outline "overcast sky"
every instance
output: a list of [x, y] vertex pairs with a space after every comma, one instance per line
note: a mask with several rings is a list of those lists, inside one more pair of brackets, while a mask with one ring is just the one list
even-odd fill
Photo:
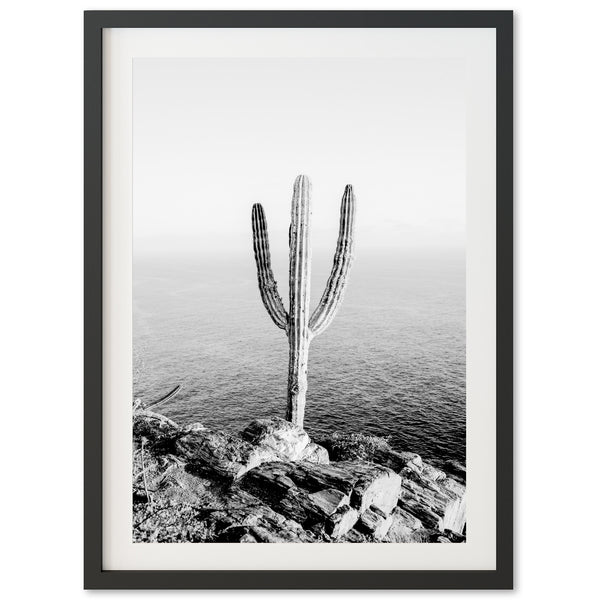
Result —
[[295, 176], [306, 173], [313, 182], [313, 242], [315, 249], [335, 246], [340, 201], [345, 184], [353, 183], [357, 199], [357, 247], [364, 251], [380, 249], [424, 249], [465, 248], [465, 68], [460, 59], [143, 59], [134, 60], [133, 72], [134, 160], [134, 250], [137, 255], [152, 252], [236, 252], [251, 249], [251, 205], [260, 201], [265, 207], [273, 247], [286, 252], [292, 187]]

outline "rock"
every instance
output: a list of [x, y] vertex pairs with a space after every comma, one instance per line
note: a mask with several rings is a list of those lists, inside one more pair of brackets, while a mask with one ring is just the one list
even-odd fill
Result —
[[466, 543], [466, 510], [465, 487], [459, 480], [413, 453], [392, 451], [386, 443], [369, 441], [369, 437], [347, 435], [338, 441], [341, 449], [369, 448], [369, 459], [361, 458], [330, 463], [327, 448], [310, 441], [306, 432], [282, 419], [263, 419], [252, 422], [239, 437], [208, 429], [198, 422], [181, 428], [172, 420], [147, 410], [134, 410], [133, 498], [133, 541], [157, 542], [310, 543], [315, 542]]
[[185, 426], [182, 431], [186, 434], [198, 431], [206, 431], [207, 429], [202, 423], [198, 422], [197, 422]]
[[230, 526], [215, 538], [215, 542], [224, 543], [257, 543], [258, 541], [252, 534], [249, 527], [243, 526]]
[[307, 433], [301, 428], [281, 418], [273, 418], [269, 419], [259, 419], [252, 422], [244, 429], [241, 435], [243, 439], [255, 446], [260, 446], [272, 449], [279, 455], [281, 459], [290, 460], [294, 461], [299, 459], [305, 449], [310, 444], [310, 439]]
[[251, 527], [251, 533], [259, 543], [309, 543], [314, 541], [314, 539], [308, 537], [307, 535], [300, 526], [297, 531], [290, 531], [284, 526], [276, 529], [271, 526], [267, 527], [258, 525]]
[[362, 513], [371, 506], [375, 506], [385, 514], [388, 515], [396, 505], [401, 494], [402, 488], [402, 478], [391, 470], [381, 466], [369, 465], [365, 469], [365, 463], [361, 464], [347, 465], [355, 474], [360, 472], [360, 477], [354, 486], [349, 504]]
[[310, 496], [314, 503], [321, 507], [326, 514], [330, 515], [337, 511], [341, 506], [349, 504], [349, 496], [338, 490], [331, 488], [312, 493]]
[[423, 528], [423, 524], [420, 520], [404, 510], [399, 506], [397, 506], [392, 513], [396, 521], [402, 523], [406, 527], [412, 531], [418, 530]]
[[398, 452], [391, 449], [379, 448], [375, 450], [373, 457], [373, 462], [386, 466], [398, 473], [400, 473], [405, 467], [418, 474], [422, 473], [423, 467], [423, 463], [422, 458], [418, 454], [410, 452]]
[[290, 478], [299, 486], [312, 492], [333, 488], [350, 495], [350, 505], [360, 513], [364, 512], [369, 506], [375, 505], [388, 515], [397, 503], [401, 490], [402, 478], [389, 469], [382, 466], [360, 461], [348, 461], [321, 465], [302, 463], [297, 465], [289, 474]]
[[466, 469], [464, 465], [456, 460], [448, 460], [443, 465], [444, 471], [449, 475], [453, 477], [458, 481], [463, 484], [466, 482]]
[[349, 532], [356, 523], [359, 517], [359, 513], [354, 509], [347, 505], [344, 505], [335, 513], [328, 518], [325, 524], [325, 532], [333, 539], [337, 539]]
[[295, 466], [294, 463], [277, 463], [273, 462], [264, 464], [248, 472], [240, 482], [241, 487], [261, 500], [275, 511], [299, 522], [305, 528], [309, 528], [319, 523], [323, 523], [328, 515], [322, 507], [314, 501], [308, 491], [297, 486], [292, 477]]
[[466, 507], [465, 486], [450, 478], [441, 481], [441, 486], [448, 496], [449, 500], [445, 509], [442, 526], [442, 530], [449, 530], [457, 534], [462, 534], [466, 523]]
[[[174, 503], [185, 504], [202, 504], [208, 501], [213, 497], [209, 491], [214, 483], [210, 479], [188, 472], [187, 466], [175, 465], [171, 467], [162, 467], [160, 470], [160, 475], [155, 477], [153, 471], [147, 472], [147, 483], [150, 490], [160, 490], [162, 497], [170, 500]], [[170, 457], [159, 457], [163, 460]]]
[[[380, 511], [387, 516], [396, 504], [401, 490], [402, 479], [389, 469], [369, 463], [352, 462], [321, 465], [310, 463], [272, 463], [264, 463], [246, 473], [240, 483], [243, 489], [255, 495], [274, 510], [301, 523], [306, 529], [322, 524], [326, 521], [331, 524], [324, 530], [330, 535], [333, 530], [338, 538], [342, 535], [341, 530], [346, 530], [347, 523], [371, 507]], [[355, 511], [356, 515], [343, 507], [348, 505]]]
[[208, 471], [225, 478], [236, 479], [240, 477], [246, 472], [265, 462], [276, 461], [280, 458], [270, 448], [256, 447], [241, 439], [225, 433], [206, 430], [192, 432], [180, 438], [175, 445], [177, 453], [185, 458], [192, 467], [197, 467], [201, 471]]
[[403, 491], [399, 506], [420, 520], [426, 528], [435, 529], [442, 531], [448, 529], [457, 533], [462, 533], [466, 520], [466, 512], [465, 489], [463, 485], [450, 478], [437, 481], [433, 481], [423, 477], [413, 476], [403, 478]]
[[151, 450], [168, 452], [176, 439], [181, 435], [181, 430], [175, 422], [162, 415], [148, 411], [135, 412], [133, 419], [133, 439], [136, 444], [140, 444], [143, 438], [146, 446]]
[[297, 463], [296, 468], [290, 469], [290, 475], [298, 486], [303, 488], [311, 492], [317, 492], [326, 489], [334, 488], [349, 495], [359, 477], [351, 472], [341, 463], [325, 464], [315, 464], [307, 462]]
[[393, 543], [411, 543], [415, 542], [415, 532], [422, 530], [423, 528], [421, 521], [400, 507], [396, 507], [392, 512], [390, 516], [392, 521], [385, 537], [385, 541]]
[[289, 519], [274, 511], [252, 495], [233, 486], [230, 491], [224, 504], [217, 510], [209, 511], [203, 521], [204, 526], [210, 533], [206, 541], [225, 542], [256, 543], [310, 543], [316, 541], [314, 537], [307, 533], [297, 521]]
[[360, 532], [353, 528], [349, 531], [341, 538], [338, 541], [346, 543], [366, 543], [370, 541], [366, 535]]
[[466, 539], [466, 537], [453, 531], [449, 530], [445, 530], [444, 533], [444, 537], [448, 538], [452, 543], [465, 543]]
[[446, 479], [446, 474], [442, 471], [427, 463], [423, 463], [423, 468], [421, 474], [422, 477], [428, 479], [432, 481], [440, 481]]
[[327, 449], [315, 443], [311, 442], [305, 448], [297, 460], [310, 462], [318, 464], [329, 464], [329, 455]]
[[400, 506], [407, 512], [417, 518], [422, 522], [423, 526], [429, 529], [441, 530], [443, 521], [440, 515], [429, 507], [421, 502], [421, 500], [415, 497], [408, 497], [405, 493]]
[[406, 462], [405, 466], [410, 469], [418, 473], [421, 473], [424, 467], [424, 464], [419, 454], [408, 452], [400, 452], [399, 455], [401, 460]]
[[356, 529], [378, 540], [386, 536], [394, 520], [392, 516], [387, 515], [375, 507], [370, 507], [361, 514], [357, 524], [356, 525]]

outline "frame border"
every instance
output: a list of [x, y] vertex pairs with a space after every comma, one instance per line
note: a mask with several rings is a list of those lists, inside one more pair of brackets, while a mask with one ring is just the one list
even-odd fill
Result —
[[[84, 11], [84, 589], [513, 589], [513, 11]], [[239, 28], [286, 28], [496, 28], [496, 34], [496, 326], [497, 335], [496, 356], [496, 431], [497, 437], [496, 460], [497, 508], [496, 519], [496, 570], [411, 570], [315, 571], [283, 570], [107, 571], [102, 569], [102, 333], [103, 329], [102, 190], [102, 29], [107, 28], [220, 28]]]

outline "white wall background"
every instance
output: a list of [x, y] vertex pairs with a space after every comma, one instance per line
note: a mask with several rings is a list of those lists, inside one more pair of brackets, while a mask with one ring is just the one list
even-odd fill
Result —
[[[598, 537], [596, 527], [599, 487], [597, 474], [599, 405], [600, 335], [600, 188], [598, 172], [600, 161], [600, 98], [598, 21], [600, 5], [593, 1], [498, 0], [461, 3], [438, 0], [427, 8], [515, 8], [516, 16], [516, 312], [516, 596], [526, 598], [593, 597], [597, 592]], [[169, 3], [146, 0], [79, 2], [33, 0], [3, 5], [0, 44], [2, 91], [0, 98], [0, 199], [0, 248], [2, 280], [0, 320], [3, 426], [0, 437], [2, 464], [2, 576], [0, 586], [6, 598], [83, 598], [82, 588], [82, 9], [87, 8], [166, 8]], [[176, 8], [426, 8], [418, 3], [333, 1], [323, 2], [180, 2]], [[405, 593], [403, 598], [431, 597], [433, 593]], [[453, 596], [481, 597], [483, 593], [454, 592]], [[156, 593], [152, 597], [175, 596], [175, 592]], [[126, 592], [114, 592], [111, 597], [126, 597]], [[310, 593], [311, 599], [329, 595]]]

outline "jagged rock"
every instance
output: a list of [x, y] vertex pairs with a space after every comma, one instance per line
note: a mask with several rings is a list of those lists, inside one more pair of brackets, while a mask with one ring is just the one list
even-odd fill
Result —
[[386, 536], [394, 520], [391, 515], [387, 515], [381, 511], [376, 507], [373, 506], [364, 511], [361, 515], [356, 525], [356, 529], [372, 537], [377, 540], [381, 539]]
[[327, 449], [315, 443], [311, 442], [305, 448], [297, 460], [310, 462], [318, 464], [329, 464], [329, 455]]
[[440, 481], [446, 479], [446, 474], [442, 471], [427, 463], [423, 463], [423, 469], [421, 473], [421, 476], [432, 481]]
[[421, 499], [413, 496], [412, 497], [405, 493], [400, 506], [407, 512], [420, 520], [425, 527], [430, 529], [441, 530], [443, 520], [440, 515], [429, 507], [421, 502]]
[[320, 507], [321, 507], [326, 514], [330, 515], [337, 511], [341, 506], [349, 504], [349, 496], [338, 490], [331, 488], [329, 488], [310, 494], [310, 498]]
[[240, 437], [207, 429], [200, 422], [181, 428], [170, 419], [148, 410], [135, 410], [134, 415], [133, 495], [134, 499], [134, 541], [157, 542], [311, 543], [318, 542], [464, 543], [466, 531], [465, 485], [432, 464], [423, 462], [418, 454], [392, 451], [385, 443], [372, 444], [376, 456], [330, 463], [327, 449], [311, 442], [306, 432], [281, 419], [266, 419], [253, 422]]
[[434, 481], [424, 477], [412, 476], [404, 476], [403, 481], [403, 492], [399, 505], [409, 513], [421, 520], [425, 527], [442, 531], [448, 529], [460, 534], [463, 530], [466, 520], [466, 510], [465, 489], [463, 485], [450, 478]]
[[304, 430], [288, 421], [280, 418], [272, 418], [270, 419], [259, 419], [252, 422], [244, 429], [241, 435], [243, 439], [255, 446], [260, 446], [272, 449], [279, 455], [281, 459], [297, 461], [310, 442], [310, 438]]
[[442, 530], [449, 530], [458, 534], [462, 534], [466, 523], [466, 507], [465, 486], [450, 478], [441, 481], [441, 487], [445, 490], [449, 497], [449, 501], [445, 511], [442, 526]]
[[194, 432], [199, 431], [206, 431], [207, 429], [203, 424], [199, 422], [196, 422], [185, 426], [182, 430], [185, 434]]
[[373, 458], [373, 462], [386, 466], [399, 473], [404, 469], [407, 468], [418, 474], [422, 473], [423, 467], [423, 463], [422, 458], [418, 454], [410, 452], [398, 452], [391, 449], [379, 448], [374, 451]]
[[261, 465], [246, 474], [240, 483], [242, 488], [254, 495], [277, 512], [297, 521], [307, 528], [323, 522], [327, 516], [323, 508], [312, 499], [308, 491], [297, 486], [291, 477], [295, 467], [294, 463], [277, 463], [273, 462]]
[[385, 541], [393, 543], [411, 543], [415, 541], [415, 533], [423, 529], [421, 521], [400, 507], [396, 507], [391, 514], [391, 518], [392, 522], [385, 537]]
[[365, 543], [371, 540], [364, 534], [360, 532], [354, 528], [350, 530], [341, 538], [337, 541], [348, 543]]
[[233, 487], [228, 492], [221, 505], [211, 510], [206, 510], [204, 515], [199, 517], [206, 532], [206, 541], [224, 542], [229, 541], [268, 543], [294, 543], [298, 542], [307, 543], [314, 542], [315, 538], [305, 531], [297, 521], [289, 519], [273, 510], [254, 496], [243, 490]]
[[444, 533], [444, 537], [448, 538], [452, 543], [465, 543], [466, 539], [466, 537], [453, 531], [449, 530], [445, 530]]
[[275, 461], [279, 460], [279, 456], [269, 448], [261, 447], [256, 447], [241, 439], [226, 433], [206, 430], [192, 432], [180, 438], [175, 445], [177, 453], [185, 458], [190, 465], [198, 467], [202, 470], [213, 472], [218, 476], [233, 479], [239, 478], [246, 472], [265, 462]]
[[257, 525], [250, 528], [251, 533], [259, 543], [309, 543], [315, 540], [309, 537], [308, 537], [301, 527], [294, 532], [282, 527], [276, 530], [272, 528]]
[[[175, 503], [186, 504], [200, 504], [212, 501], [212, 494], [209, 490], [213, 487], [213, 483], [210, 479], [188, 472], [187, 467], [178, 457], [167, 455], [155, 457], [157, 468], [146, 470], [146, 480], [151, 496], [158, 492], [162, 497]], [[139, 477], [138, 483], [143, 480]]]
[[237, 543], [257, 543], [258, 541], [252, 534], [250, 528], [245, 526], [231, 526], [222, 532], [214, 541], [221, 543], [225, 542], [230, 543], [234, 542]]
[[424, 464], [420, 455], [410, 452], [399, 452], [400, 459], [406, 462], [406, 467], [418, 473], [423, 472]]
[[[354, 462], [320, 465], [309, 463], [274, 463], [261, 464], [261, 465], [246, 474], [240, 484], [242, 488], [255, 495], [277, 512], [295, 519], [308, 528], [323, 523], [331, 514], [335, 527], [331, 526], [325, 531], [335, 530], [338, 537], [342, 535], [339, 529], [344, 529], [353, 516], [344, 506], [349, 504], [357, 513], [356, 518], [372, 505], [387, 515], [397, 503], [401, 489], [402, 479], [389, 469], [369, 463]], [[337, 527], [339, 517], [336, 512], [345, 517], [343, 523]]]
[[[227, 488], [226, 494], [220, 493], [206, 513], [203, 518], [205, 525], [210, 526], [213, 532], [212, 540], [216, 540], [222, 536], [241, 536], [245, 533], [252, 535], [257, 541], [261, 541], [260, 531], [264, 537], [264, 530], [277, 537], [284, 538], [280, 541], [307, 541], [308, 537], [302, 528], [300, 524], [274, 511], [255, 496], [235, 485]], [[244, 532], [239, 528], [247, 528]]]
[[299, 464], [289, 473], [290, 478], [299, 486], [312, 492], [333, 488], [350, 495], [350, 505], [360, 513], [364, 512], [372, 503], [388, 515], [397, 503], [401, 490], [402, 478], [388, 468], [370, 463], [358, 461], [347, 461], [327, 465]]
[[325, 524], [325, 531], [334, 540], [343, 536], [353, 528], [359, 517], [359, 513], [354, 509], [347, 505], [342, 505], [339, 510], [328, 518]]
[[342, 463], [328, 464], [315, 464], [304, 462], [296, 465], [295, 468], [290, 469], [290, 476], [297, 485], [311, 492], [315, 492], [331, 488], [336, 489], [346, 494], [350, 494], [358, 478], [355, 474], [349, 471]]
[[146, 410], [134, 413], [133, 422], [133, 435], [134, 443], [140, 444], [143, 438], [148, 448], [152, 449], [168, 451], [176, 438], [181, 435], [181, 431], [177, 424], [172, 420], [157, 413]]
[[456, 460], [449, 460], [444, 463], [443, 466], [444, 471], [449, 475], [453, 477], [458, 481], [464, 485], [466, 481], [466, 469], [464, 465]]
[[383, 467], [366, 463], [355, 463], [351, 466], [345, 462], [346, 467], [350, 469], [355, 474], [361, 474], [353, 488], [350, 501], [350, 505], [362, 513], [371, 506], [375, 506], [388, 516], [397, 503], [402, 491], [402, 478], [391, 470]]

